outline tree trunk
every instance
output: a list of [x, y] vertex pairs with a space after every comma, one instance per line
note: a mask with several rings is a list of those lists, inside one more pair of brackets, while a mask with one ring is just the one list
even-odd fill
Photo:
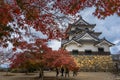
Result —
[[9, 72], [7, 67], [6, 69], [6, 75], [8, 76], [9, 75], [8, 72]]
[[43, 67], [40, 67], [39, 70], [39, 80], [43, 80], [44, 76]]

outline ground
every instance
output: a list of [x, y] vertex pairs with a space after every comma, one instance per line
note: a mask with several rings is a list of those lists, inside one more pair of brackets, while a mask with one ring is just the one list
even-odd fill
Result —
[[[70, 78], [65, 79], [65, 78], [62, 77], [62, 80], [120, 80], [120, 77], [119, 76], [115, 76], [115, 75], [109, 72], [79, 72], [77, 76], [75, 77], [72, 76], [72, 73], [70, 73]], [[8, 73], [9, 76], [6, 76], [6, 72], [0, 72], [0, 80], [37, 80], [38, 73], [31, 73], [27, 75], [24, 73]], [[55, 72], [52, 72], [46, 71], [45, 74], [46, 77], [44, 78], [49, 78], [46, 80], [57, 80], [55, 77]], [[61, 80], [61, 76], [59, 76], [59, 80]], [[55, 79], [50, 79], [53, 78]]]

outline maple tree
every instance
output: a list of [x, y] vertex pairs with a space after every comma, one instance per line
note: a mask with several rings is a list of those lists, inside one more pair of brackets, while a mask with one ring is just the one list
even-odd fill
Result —
[[75, 62], [73, 57], [70, 54], [70, 53], [65, 50], [61, 49], [57, 51], [53, 51], [44, 44], [43, 45], [43, 41], [41, 39], [37, 39], [35, 43], [25, 44], [23, 45], [25, 46], [23, 50], [24, 52], [17, 54], [11, 58], [11, 63], [12, 61], [11, 68], [16, 68], [20, 67], [18, 68], [28, 69], [30, 65], [31, 66], [32, 66], [36, 68], [41, 72], [39, 72], [39, 76], [42, 80], [43, 79], [44, 73], [43, 74], [44, 67], [54, 68], [63, 66], [69, 68], [67, 69], [71, 70], [77, 67], [76, 62]]
[[70, 70], [71, 70], [76, 67], [77, 67], [76, 62], [75, 62], [73, 57], [72, 57], [68, 51], [61, 49], [60, 49], [56, 51], [52, 51], [51, 53], [44, 55], [47, 57], [45, 59], [47, 63], [45, 64], [49, 67], [62, 67], [60, 66], [66, 67]]
[[26, 74], [34, 69], [35, 70], [38, 68], [38, 67], [39, 66], [35, 65], [35, 61], [33, 62], [34, 61], [30, 61], [32, 60], [30, 56], [35, 57], [31, 55], [33, 54], [29, 54], [31, 53], [29, 52], [26, 53], [25, 51], [24, 53], [20, 53], [14, 56], [15, 57], [11, 59], [12, 64], [10, 64], [10, 68], [14, 70], [15, 69], [19, 69], [24, 70], [22, 71], [26, 73]]
[[29, 68], [29, 64], [30, 65], [37, 68], [39, 71], [39, 76], [41, 80], [43, 79], [43, 69], [46, 61], [45, 60], [44, 54], [45, 55], [47, 53], [53, 51], [51, 49], [47, 47], [47, 46], [44, 42], [44, 40], [40, 39], [38, 39], [34, 42], [36, 43], [29, 43], [29, 44], [26, 42], [22, 42], [20, 43], [24, 46], [19, 46], [23, 51], [23, 52], [15, 54], [10, 60], [12, 62], [11, 67], [12, 68], [18, 68], [16, 67], [20, 68], [27, 69]]

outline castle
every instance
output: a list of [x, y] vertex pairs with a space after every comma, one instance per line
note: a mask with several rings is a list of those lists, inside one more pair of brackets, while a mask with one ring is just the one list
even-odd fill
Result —
[[104, 38], [100, 39], [99, 36], [103, 33], [99, 32], [96, 32], [92, 29], [94, 29], [96, 25], [94, 24], [90, 24], [87, 22], [81, 17], [78, 20], [72, 24], [69, 24], [69, 28], [68, 26], [66, 33], [67, 33], [67, 38], [63, 40], [62, 41], [62, 48], [66, 49], [68, 51], [73, 55], [76, 55], [76, 59], [78, 60], [79, 64], [81, 67], [82, 68], [87, 68], [85, 69], [89, 70], [87, 69], [92, 70], [90, 69], [95, 70], [97, 68], [101, 69], [99, 70], [104, 70], [109, 67], [110, 67], [110, 64], [112, 68], [112, 59], [110, 55], [110, 50], [109, 48], [114, 45], [114, 44], [110, 42]]

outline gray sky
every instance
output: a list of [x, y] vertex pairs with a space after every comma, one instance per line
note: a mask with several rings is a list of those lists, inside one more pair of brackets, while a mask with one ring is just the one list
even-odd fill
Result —
[[[115, 44], [115, 46], [111, 47], [110, 50], [112, 54], [116, 54], [119, 50], [120, 52], [120, 17], [119, 17], [116, 15], [114, 15], [110, 16], [103, 20], [101, 20], [92, 15], [93, 10], [94, 12], [94, 7], [93, 9], [86, 9], [80, 12], [78, 15], [81, 15], [83, 19], [89, 23], [94, 24], [96, 24], [96, 26], [94, 30], [97, 32], [102, 32], [101, 36], [100, 37], [100, 38], [104, 37], [109, 41]], [[60, 42], [57, 42], [56, 40], [50, 43], [51, 45], [50, 46], [55, 50], [59, 48], [60, 46]]]

